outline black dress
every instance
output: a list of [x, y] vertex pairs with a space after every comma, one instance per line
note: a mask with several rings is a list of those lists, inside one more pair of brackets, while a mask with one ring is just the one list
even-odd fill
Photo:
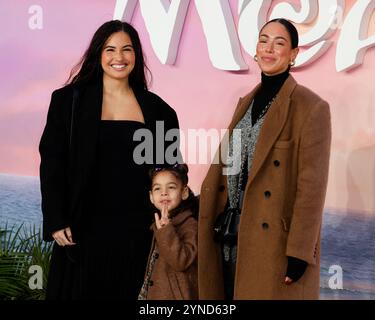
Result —
[[117, 298], [136, 299], [142, 285], [152, 235], [149, 228], [151, 224], [152, 215], [149, 211], [149, 182], [146, 165], [139, 165], [134, 162], [133, 155], [134, 148], [138, 145], [139, 141], [133, 141], [133, 135], [136, 130], [144, 127], [144, 123], [133, 121], [120, 121], [102, 120], [100, 126], [96, 167], [91, 185], [93, 198], [87, 203], [91, 204], [85, 212], [88, 223], [87, 228], [84, 233], [82, 263], [84, 274], [82, 281], [83, 287], [82, 293], [83, 297], [94, 298]]
[[136, 300], [142, 285], [152, 237], [150, 226], [152, 222], [148, 194], [149, 186], [148, 169], [147, 165], [137, 165], [133, 159], [134, 148], [141, 142], [133, 141], [133, 134], [138, 129], [144, 128], [144, 123], [133, 121], [124, 121], [100, 120], [100, 126], [95, 167], [92, 175], [84, 212], [85, 225], [82, 230], [82, 235], [76, 248], [65, 248], [72, 259], [67, 259], [69, 273], [65, 278], [71, 283], [65, 283], [66, 290], [62, 290], [64, 299], [119, 299]]

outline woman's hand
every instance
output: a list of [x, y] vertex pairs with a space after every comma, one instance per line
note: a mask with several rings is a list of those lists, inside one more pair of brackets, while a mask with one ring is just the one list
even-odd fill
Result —
[[72, 235], [70, 227], [67, 227], [67, 228], [56, 231], [52, 233], [52, 236], [55, 240], [59, 246], [69, 246], [77, 244], [73, 242]]
[[285, 277], [285, 281], [284, 281], [286, 285], [289, 285], [293, 283], [293, 280], [291, 278], [287, 277]]
[[284, 282], [286, 285], [290, 285], [295, 282], [299, 280], [303, 275], [304, 274], [308, 264], [306, 261], [293, 257], [288, 256], [287, 258], [288, 260], [288, 264]]
[[158, 217], [160, 216], [156, 213], [154, 214], [155, 216], [155, 221], [157, 229], [159, 229], [169, 224], [170, 222], [169, 215], [168, 211], [167, 204], [165, 204], [162, 209], [161, 214], [161, 218]]

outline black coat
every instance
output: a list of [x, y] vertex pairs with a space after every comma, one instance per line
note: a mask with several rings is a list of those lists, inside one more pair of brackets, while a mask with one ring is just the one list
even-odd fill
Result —
[[[53, 241], [52, 232], [71, 226], [74, 241], [79, 238], [79, 227], [81, 223], [83, 198], [95, 160], [98, 131], [101, 115], [103, 92], [102, 83], [78, 88], [78, 100], [74, 110], [72, 123], [71, 117], [73, 94], [73, 85], [68, 85], [53, 92], [49, 108], [46, 125], [40, 143], [39, 149], [41, 157], [40, 172], [43, 220], [43, 237], [45, 241]], [[154, 159], [156, 152], [156, 121], [164, 121], [164, 131], [166, 132], [170, 129], [178, 129], [179, 125], [176, 113], [169, 105], [156, 95], [146, 90], [133, 90], [143, 113], [146, 127], [153, 133], [154, 141]], [[174, 142], [166, 142], [164, 146], [165, 150], [170, 144], [179, 143], [176, 138]]]

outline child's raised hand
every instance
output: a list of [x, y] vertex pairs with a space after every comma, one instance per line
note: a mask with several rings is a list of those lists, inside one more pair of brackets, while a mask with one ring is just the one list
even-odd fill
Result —
[[167, 204], [165, 204], [162, 209], [161, 211], [161, 215], [160, 219], [159, 216], [156, 212], [154, 215], [155, 215], [155, 224], [156, 222], [157, 229], [159, 229], [169, 224], [170, 222], [168, 211]]

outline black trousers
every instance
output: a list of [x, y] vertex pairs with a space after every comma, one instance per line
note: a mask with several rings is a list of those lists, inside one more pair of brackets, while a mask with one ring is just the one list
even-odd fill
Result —
[[234, 292], [234, 285], [236, 265], [237, 251], [237, 244], [222, 243], [222, 257], [223, 273], [225, 300], [233, 300]]

